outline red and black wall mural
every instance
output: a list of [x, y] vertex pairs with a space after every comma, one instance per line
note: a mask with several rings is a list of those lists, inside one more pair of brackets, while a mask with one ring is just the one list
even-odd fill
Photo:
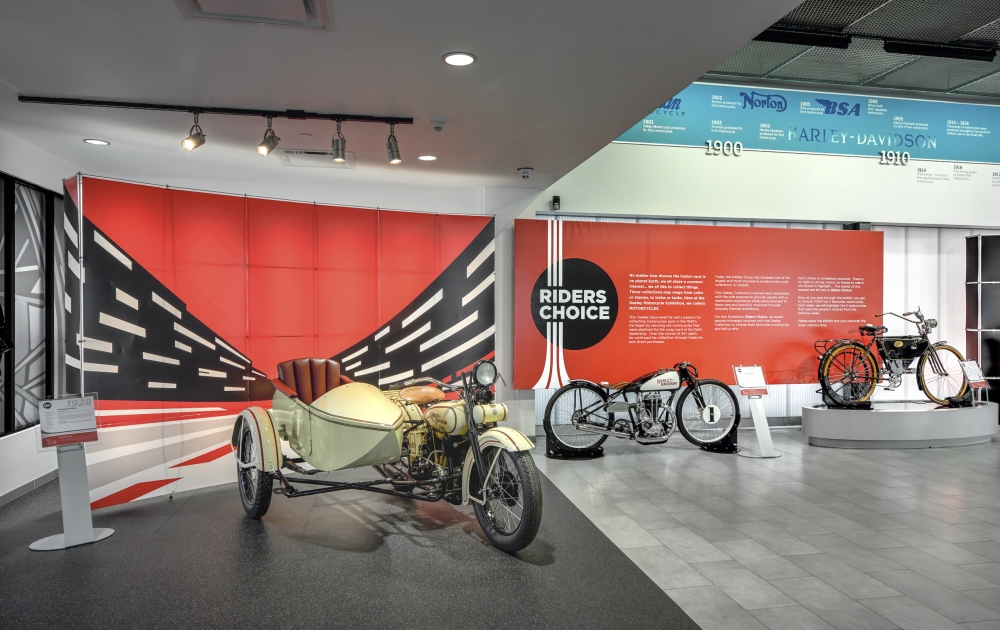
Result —
[[[380, 386], [417, 375], [428, 375], [447, 381], [475, 361], [494, 354], [494, 227], [492, 217], [417, 213], [343, 207], [187, 191], [86, 177], [66, 181], [66, 391], [98, 393], [102, 441], [88, 448], [88, 469], [95, 508], [147, 496], [230, 481], [233, 466], [227, 443], [234, 415], [250, 403], [269, 405], [277, 362], [308, 357], [340, 360], [344, 375]], [[82, 245], [83, 265], [76, 261]]]

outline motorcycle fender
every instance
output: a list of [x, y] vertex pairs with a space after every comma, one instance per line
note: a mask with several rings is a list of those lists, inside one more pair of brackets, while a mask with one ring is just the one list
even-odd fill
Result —
[[[499, 427], [488, 430], [479, 436], [480, 451], [488, 447], [498, 447], [513, 452], [529, 450], [534, 447], [534, 443], [518, 430], [507, 427]], [[471, 472], [474, 466], [473, 453], [471, 447], [467, 453], [463, 467], [462, 488], [462, 504], [466, 506], [469, 502], [469, 487]]]
[[258, 468], [265, 472], [276, 472], [280, 469], [283, 458], [279, 439], [269, 412], [262, 407], [254, 406], [244, 410], [238, 417], [234, 427], [231, 443], [234, 452], [238, 449], [241, 430], [244, 423], [249, 427], [257, 447], [256, 459], [258, 463]]

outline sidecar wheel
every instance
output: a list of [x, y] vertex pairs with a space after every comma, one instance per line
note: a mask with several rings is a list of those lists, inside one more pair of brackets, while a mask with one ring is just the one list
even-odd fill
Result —
[[273, 480], [269, 475], [258, 468], [253, 433], [248, 427], [244, 427], [239, 444], [237, 472], [239, 492], [243, 506], [248, 516], [253, 519], [259, 519], [267, 513], [271, 501]]
[[542, 511], [542, 499], [540, 478], [530, 453], [526, 452], [514, 452], [492, 447], [482, 451], [487, 469], [496, 461], [485, 485], [484, 504], [473, 502], [475, 514], [482, 529], [492, 544], [503, 551], [510, 553], [523, 549], [533, 541], [540, 526]]

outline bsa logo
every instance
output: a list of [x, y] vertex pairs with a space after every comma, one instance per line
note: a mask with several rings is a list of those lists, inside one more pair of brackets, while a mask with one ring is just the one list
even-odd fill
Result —
[[773, 110], [780, 113], [786, 110], [787, 106], [787, 102], [785, 98], [778, 94], [763, 94], [753, 91], [749, 93], [745, 92], [739, 92], [743, 99], [743, 109], [764, 109]]
[[824, 107], [824, 115], [855, 116], [860, 116], [860, 103], [856, 103], [852, 106], [850, 102], [840, 102], [816, 98], [815, 101]]

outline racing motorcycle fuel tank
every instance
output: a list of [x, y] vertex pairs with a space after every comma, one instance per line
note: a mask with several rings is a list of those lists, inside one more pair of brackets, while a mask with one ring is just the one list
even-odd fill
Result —
[[645, 381], [640, 387], [640, 392], [669, 391], [680, 389], [680, 380], [679, 373], [674, 370], [668, 370]]

